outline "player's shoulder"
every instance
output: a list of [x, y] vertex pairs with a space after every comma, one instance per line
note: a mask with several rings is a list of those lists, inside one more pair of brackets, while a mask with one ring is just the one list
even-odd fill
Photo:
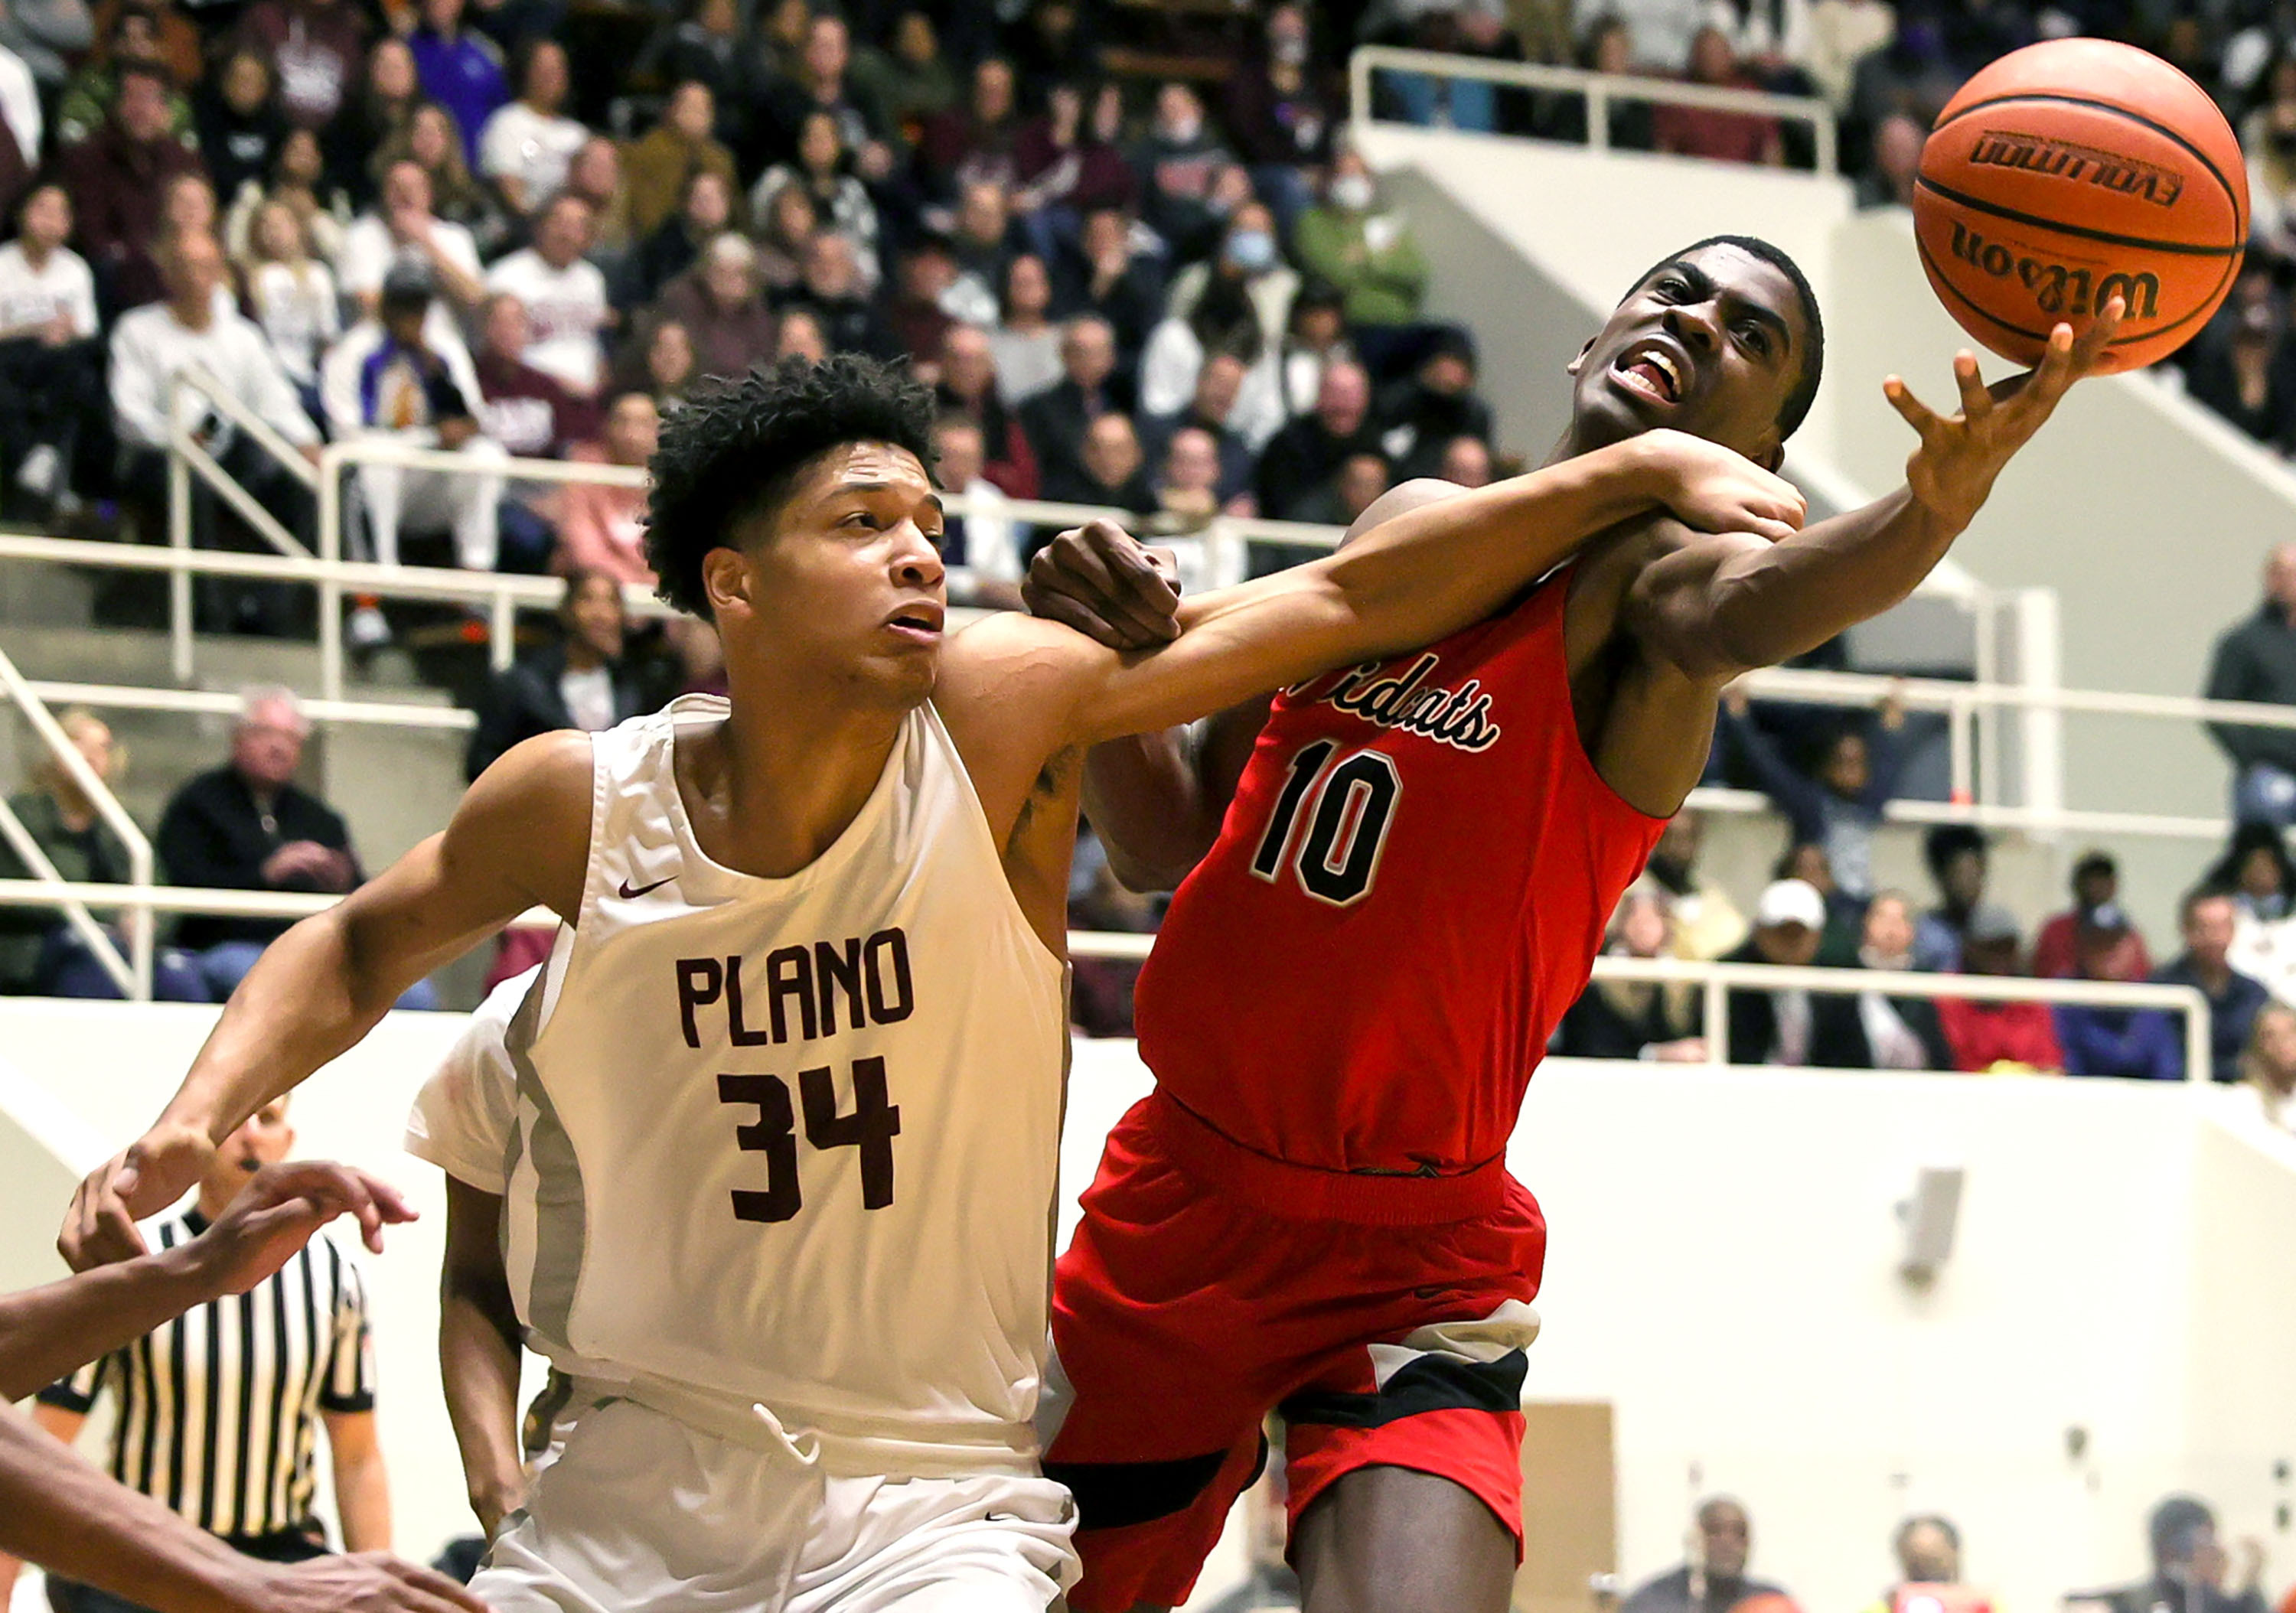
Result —
[[984, 617], [946, 640], [940, 651], [934, 703], [944, 712], [977, 705], [1012, 706], [1050, 695], [1065, 686], [1086, 662], [1111, 653], [1069, 627], [1018, 611], [996, 611]]
[[523, 854], [546, 853], [562, 844], [579, 859], [586, 858], [594, 787], [593, 736], [579, 730], [561, 730], [527, 739], [507, 750], [474, 780], [456, 813], [454, 828], [465, 835], [517, 846]]

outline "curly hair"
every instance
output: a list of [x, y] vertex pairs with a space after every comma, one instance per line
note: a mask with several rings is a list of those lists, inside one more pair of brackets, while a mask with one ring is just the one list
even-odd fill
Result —
[[709, 613], [702, 577], [702, 560], [710, 550], [739, 544], [738, 528], [753, 517], [777, 511], [805, 471], [825, 452], [857, 442], [882, 442], [910, 451], [929, 471], [936, 458], [931, 446], [932, 396], [902, 367], [852, 354], [835, 354], [815, 364], [791, 357], [771, 368], [758, 366], [738, 379], [716, 379], [703, 384], [668, 413], [649, 467], [652, 479], [645, 549], [648, 562], [658, 575], [658, 596], [676, 609], [703, 617]]

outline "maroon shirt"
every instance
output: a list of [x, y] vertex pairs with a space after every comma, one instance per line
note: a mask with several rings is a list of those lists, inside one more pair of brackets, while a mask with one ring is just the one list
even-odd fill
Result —
[[149, 143], [134, 142], [113, 122], [61, 153], [59, 175], [77, 210], [78, 250], [94, 265], [115, 274], [135, 259], [145, 259], [160, 223], [166, 184], [179, 174], [205, 172], [200, 158], [180, 140], [167, 135]]
[[280, 108], [296, 126], [316, 130], [332, 122], [353, 91], [364, 63], [365, 28], [361, 16], [342, 0], [259, 0], [244, 15], [239, 29], [241, 37], [259, 46], [275, 67]]
[[603, 433], [603, 418], [596, 405], [574, 394], [560, 381], [521, 362], [488, 351], [476, 356], [474, 365], [482, 397], [481, 414], [484, 434], [515, 457], [561, 458], [570, 443], [594, 439]]

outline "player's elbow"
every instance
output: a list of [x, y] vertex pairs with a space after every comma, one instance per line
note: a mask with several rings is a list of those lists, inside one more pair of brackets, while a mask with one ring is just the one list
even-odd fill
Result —
[[1743, 613], [1724, 610], [1719, 589], [1693, 591], [1682, 588], [1646, 587], [1639, 585], [1629, 592], [1622, 614], [1624, 627], [1650, 659], [1664, 664], [1693, 684], [1718, 690], [1747, 671], [1768, 662], [1761, 659], [1759, 646], [1740, 623]]

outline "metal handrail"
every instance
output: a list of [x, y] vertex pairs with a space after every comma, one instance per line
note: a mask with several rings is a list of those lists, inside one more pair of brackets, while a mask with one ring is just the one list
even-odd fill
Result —
[[1947, 998], [2181, 1011], [2185, 1021], [2185, 1081], [2205, 1081], [2211, 1069], [2209, 1007], [2205, 995], [2193, 986], [2005, 977], [1850, 968], [1800, 967], [1749, 962], [1604, 955], [1595, 960], [1593, 978], [1695, 985], [1701, 987], [1702, 1034], [1710, 1064], [1726, 1064], [1726, 995], [1730, 987], [1810, 991], [1823, 994]]
[[1352, 120], [1359, 127], [1374, 121], [1371, 92], [1372, 73], [1381, 70], [1490, 82], [1543, 91], [1582, 94], [1587, 100], [1587, 149], [1607, 151], [1609, 102], [1617, 99], [1746, 113], [1809, 124], [1812, 128], [1816, 173], [1831, 176], [1839, 170], [1836, 133], [1832, 109], [1823, 99], [1702, 85], [1639, 75], [1615, 75], [1551, 65], [1503, 61], [1398, 46], [1363, 45], [1352, 52], [1349, 65]]
[[[2182, 696], [2069, 689], [2046, 685], [1769, 668], [1749, 674], [1739, 685], [1756, 698], [1813, 704], [1874, 705], [1894, 694], [1908, 707], [1944, 711], [1952, 736], [1954, 802], [1894, 801], [1886, 815], [1910, 823], [1962, 822], [2001, 829], [2219, 840], [2229, 828], [2224, 818], [2009, 805], [1975, 800], [1972, 729], [1980, 713], [2002, 709], [2061, 712], [2296, 729], [2296, 708]], [[550, 577], [205, 550], [172, 550], [0, 532], [0, 560], [13, 558], [100, 568], [229, 577], [313, 585], [391, 598], [477, 602], [490, 604], [497, 660], [504, 658], [517, 610], [554, 609], [562, 594], [563, 583]], [[41, 698], [124, 708], [222, 714], [234, 708], [229, 696], [204, 692], [146, 690], [79, 683], [45, 683], [30, 685]], [[309, 703], [313, 719], [466, 731], [475, 719], [460, 709], [323, 698]], [[1230, 521], [1238, 544], [1257, 537], [1306, 543], [1337, 540], [1338, 530], [1285, 522]], [[1110, 512], [1013, 501], [998, 512], [1052, 521]], [[1760, 798], [1739, 792], [1700, 790], [1689, 804], [1726, 811], [1760, 809]], [[657, 619], [676, 614], [648, 590], [636, 584], [624, 588], [625, 603], [635, 617]], [[559, 462], [511, 462], [566, 472]]]
[[[128, 850], [130, 882], [127, 899], [112, 905], [127, 910], [129, 952], [124, 960], [89, 915], [84, 901], [66, 914], [109, 974], [127, 995], [140, 1001], [150, 997], [153, 946], [153, 909], [146, 899], [155, 877], [152, 845], [102, 779], [99, 778], [4, 651], [0, 651], [0, 685], [95, 812]], [[33, 871], [48, 878], [57, 873], [53, 864], [29, 839], [11, 811], [7, 818], [17, 832], [8, 837], [20, 851], [31, 850], [25, 859]]]
[[[1876, 991], [1890, 995], [2156, 1010], [2180, 1013], [2184, 1019], [2187, 1082], [2205, 1081], [2210, 1064], [2207, 999], [2192, 986], [2016, 978], [1605, 955], [1593, 961], [1592, 978], [1698, 985], [1703, 998], [1703, 1035], [1712, 1063], [1724, 1063], [1727, 993], [1732, 987], [1856, 995]], [[299, 918], [327, 910], [343, 898], [319, 894], [0, 880], [0, 907], [53, 905], [70, 899], [96, 909], [135, 904], [160, 912], [239, 917]], [[1070, 930], [1069, 954], [1078, 959], [1138, 961], [1148, 957], [1156, 939], [1152, 934]], [[512, 921], [512, 928], [555, 928], [561, 921], [554, 913], [536, 907]]]

